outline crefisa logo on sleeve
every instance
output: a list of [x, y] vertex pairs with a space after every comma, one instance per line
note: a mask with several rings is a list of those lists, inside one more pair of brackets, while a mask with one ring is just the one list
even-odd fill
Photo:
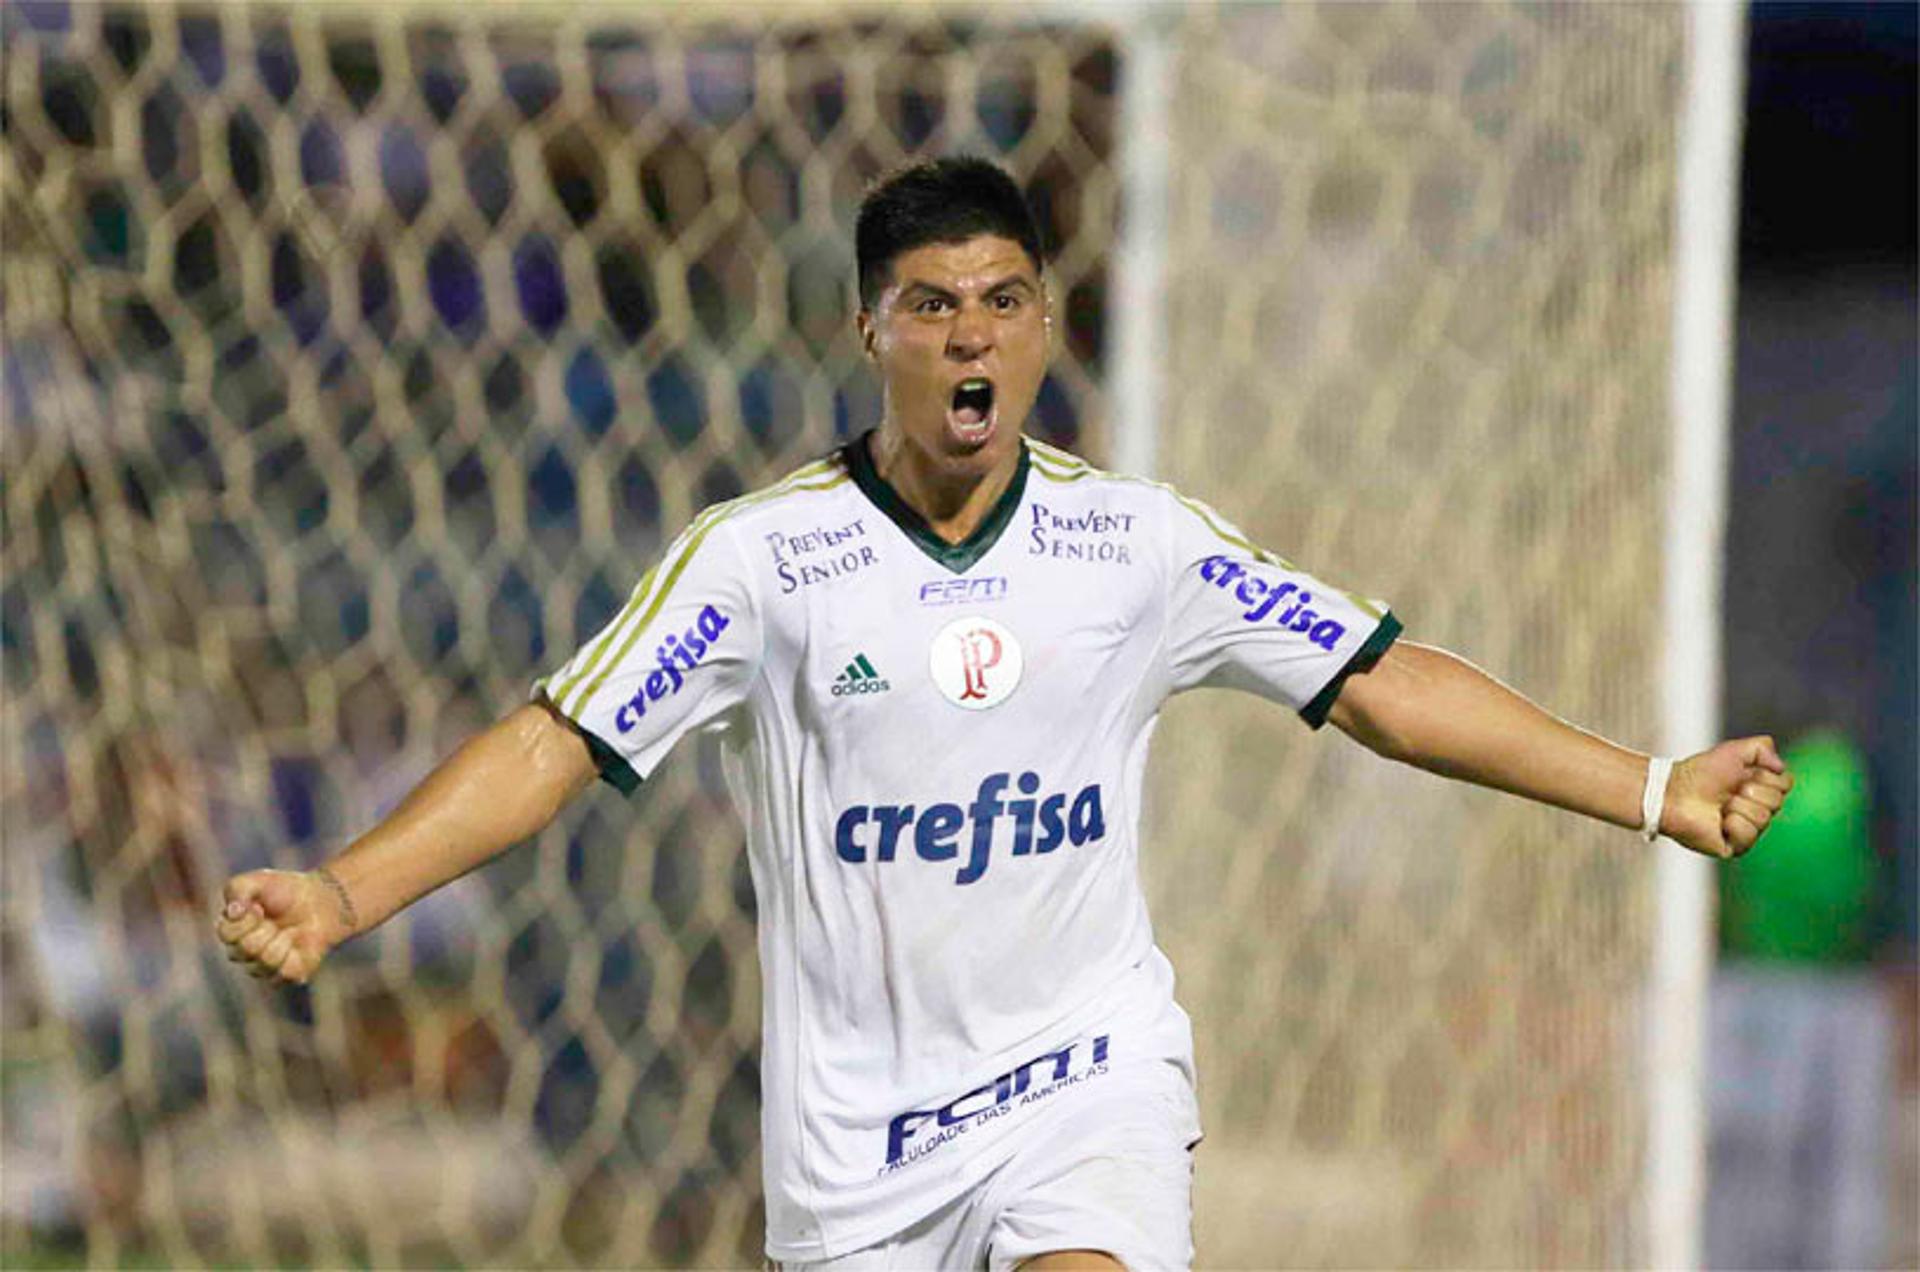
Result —
[[712, 605], [707, 605], [699, 613], [694, 623], [679, 635], [669, 634], [654, 652], [658, 669], [648, 673], [631, 698], [616, 711], [614, 720], [617, 731], [625, 735], [635, 728], [651, 704], [678, 694], [685, 683], [683, 671], [691, 671], [701, 665], [713, 644], [730, 625], [730, 619]]
[[1322, 616], [1309, 606], [1314, 594], [1291, 581], [1272, 581], [1250, 571], [1245, 563], [1217, 554], [1202, 561], [1199, 567], [1200, 577], [1223, 591], [1230, 591], [1236, 600], [1249, 607], [1241, 614], [1245, 621], [1256, 624], [1272, 619], [1273, 625], [1306, 635], [1309, 642], [1331, 652], [1347, 631], [1342, 623]]

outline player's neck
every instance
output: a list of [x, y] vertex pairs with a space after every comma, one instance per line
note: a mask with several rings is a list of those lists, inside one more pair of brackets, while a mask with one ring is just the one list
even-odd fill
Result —
[[882, 426], [869, 437], [870, 455], [876, 472], [910, 508], [920, 515], [937, 537], [950, 544], [964, 543], [980, 526], [1007, 489], [1019, 466], [1019, 450], [1011, 451], [1006, 460], [981, 474], [935, 462], [905, 442], [896, 431]]

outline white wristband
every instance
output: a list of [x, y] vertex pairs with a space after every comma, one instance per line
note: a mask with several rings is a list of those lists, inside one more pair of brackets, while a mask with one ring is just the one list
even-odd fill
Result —
[[1674, 762], [1671, 758], [1653, 756], [1650, 760], [1642, 801], [1640, 834], [1646, 842], [1650, 843], [1659, 837], [1661, 816], [1664, 808], [1665, 796]]

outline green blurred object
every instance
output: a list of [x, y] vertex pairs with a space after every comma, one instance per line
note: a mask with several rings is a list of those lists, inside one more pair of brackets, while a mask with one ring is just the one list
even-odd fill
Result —
[[1866, 762], [1857, 744], [1838, 730], [1820, 730], [1802, 737], [1782, 751], [1796, 782], [1785, 806], [1749, 855], [1723, 866], [1720, 876], [1722, 950], [1730, 956], [1836, 964], [1862, 961], [1867, 957], [1877, 869], [1870, 840], [1870, 793]]

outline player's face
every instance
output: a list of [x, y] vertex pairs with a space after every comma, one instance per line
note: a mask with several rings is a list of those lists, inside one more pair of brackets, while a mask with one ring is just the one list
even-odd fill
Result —
[[885, 392], [886, 426], [895, 429], [909, 451], [947, 471], [983, 476], [1016, 461], [1021, 431], [1043, 379], [1048, 351], [1048, 302], [1035, 266], [1017, 241], [984, 234], [958, 243], [931, 244], [904, 252], [893, 261], [890, 281], [871, 311], [861, 311], [858, 326], [866, 349], [878, 364]]

